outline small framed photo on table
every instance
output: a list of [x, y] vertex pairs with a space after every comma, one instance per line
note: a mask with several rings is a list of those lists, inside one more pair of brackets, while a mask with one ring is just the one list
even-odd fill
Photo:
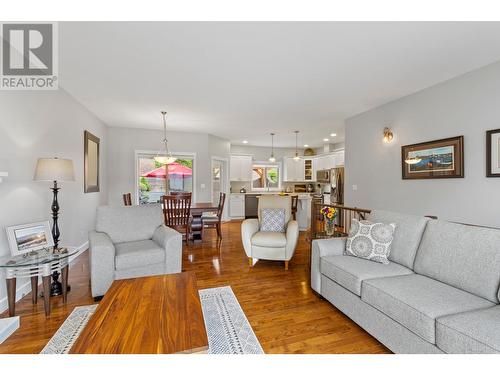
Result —
[[14, 256], [25, 254], [45, 248], [50, 248], [54, 246], [54, 243], [48, 220], [40, 222], [11, 226], [6, 228], [11, 255]]
[[495, 130], [490, 130], [486, 132], [486, 147], [487, 153], [486, 157], [487, 171], [486, 173], [487, 177], [500, 177], [500, 128]]

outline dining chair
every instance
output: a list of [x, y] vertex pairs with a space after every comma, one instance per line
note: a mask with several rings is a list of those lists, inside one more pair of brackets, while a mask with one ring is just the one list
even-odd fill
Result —
[[226, 193], [221, 192], [219, 196], [219, 201], [217, 210], [215, 215], [211, 213], [206, 213], [202, 214], [202, 239], [203, 237], [203, 233], [205, 228], [215, 228], [217, 232], [217, 237], [218, 241], [222, 241], [222, 231], [221, 224], [224, 206], [226, 197]]
[[291, 198], [292, 212], [293, 220], [296, 220], [296, 216], [298, 203], [298, 195], [295, 195], [291, 196], [292, 200]]
[[186, 245], [189, 245], [189, 241], [191, 229], [191, 194], [179, 194], [177, 195], [172, 195], [162, 196], [163, 209], [165, 225], [178, 231], [184, 234], [186, 239]]
[[132, 204], [131, 193], [126, 193], [124, 194], [123, 195], [123, 201], [125, 206], [131, 206]]

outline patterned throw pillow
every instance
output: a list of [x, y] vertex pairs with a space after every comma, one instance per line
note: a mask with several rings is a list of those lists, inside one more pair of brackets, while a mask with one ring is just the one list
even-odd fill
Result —
[[261, 210], [261, 226], [260, 231], [265, 232], [285, 232], [285, 209], [281, 208], [265, 208]]
[[395, 224], [375, 223], [368, 221], [359, 221], [355, 219], [352, 219], [351, 228], [346, 243], [345, 254], [366, 259], [385, 264], [389, 264], [388, 257], [389, 256], [396, 226]]

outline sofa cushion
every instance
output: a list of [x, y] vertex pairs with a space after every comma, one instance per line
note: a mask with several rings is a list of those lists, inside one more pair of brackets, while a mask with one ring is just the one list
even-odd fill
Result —
[[362, 300], [376, 308], [414, 333], [432, 344], [435, 344], [435, 322], [436, 318], [446, 315], [494, 306], [489, 301], [422, 275], [412, 274], [408, 275], [373, 279], [363, 281], [361, 296]]
[[489, 300], [495, 303], [499, 301], [498, 293], [500, 280], [500, 230], [476, 227], [436, 220], [431, 220], [427, 225], [421, 244], [416, 257], [414, 268], [415, 272], [430, 277]]
[[329, 256], [321, 258], [320, 267], [321, 273], [328, 277], [353, 293], [359, 296], [361, 295], [361, 285], [363, 280], [382, 277], [404, 275], [413, 273], [411, 270], [396, 263], [383, 264], [364, 259], [349, 256], [339, 255], [337, 256]]
[[374, 222], [395, 223], [396, 227], [389, 257], [389, 260], [400, 264], [408, 268], [413, 269], [413, 265], [418, 248], [429, 218], [420, 216], [410, 215], [380, 210], [373, 210], [369, 216], [369, 220]]
[[356, 219], [352, 219], [351, 227], [347, 241], [345, 251], [346, 255], [350, 255], [356, 257], [370, 260], [378, 263], [389, 264], [388, 256], [390, 252], [395, 228], [395, 223], [387, 224], [379, 222], [376, 223], [364, 220], [359, 221]]
[[439, 348], [448, 353], [500, 353], [500, 306], [496, 306], [491, 308], [467, 312], [438, 318], [436, 323], [436, 343]]
[[252, 236], [251, 241], [252, 245], [263, 247], [276, 248], [282, 248], [286, 246], [287, 241], [285, 233], [277, 232], [258, 232]]
[[161, 205], [157, 204], [148, 205], [115, 207], [107, 206], [101, 206], [97, 208], [96, 227], [96, 231], [106, 233], [111, 239], [113, 243], [118, 243], [151, 239], [156, 228], [164, 222], [163, 214]]
[[115, 269], [120, 270], [145, 266], [152, 265], [165, 262], [165, 249], [161, 248], [153, 240], [140, 240], [142, 241], [137, 241], [115, 244], [115, 249], [116, 253], [115, 260]]

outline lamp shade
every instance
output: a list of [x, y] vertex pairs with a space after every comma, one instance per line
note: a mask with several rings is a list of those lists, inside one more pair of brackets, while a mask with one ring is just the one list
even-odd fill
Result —
[[37, 162], [34, 178], [35, 181], [75, 181], [74, 171], [73, 164], [72, 160], [67, 159], [51, 158], [40, 158]]

